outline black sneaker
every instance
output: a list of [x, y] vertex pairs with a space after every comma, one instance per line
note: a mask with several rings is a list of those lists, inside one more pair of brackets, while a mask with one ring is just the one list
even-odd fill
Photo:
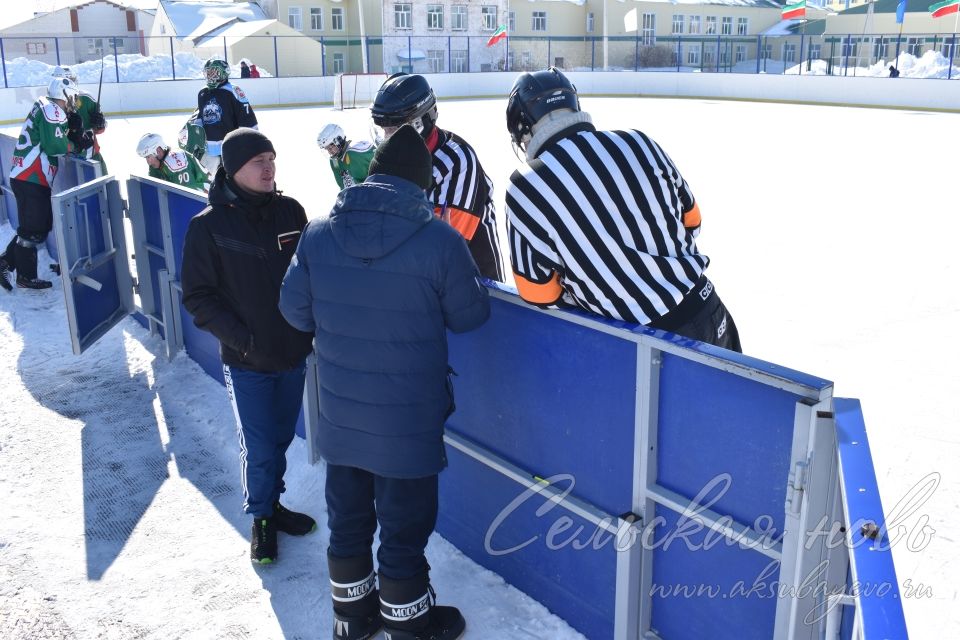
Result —
[[13, 289], [12, 285], [9, 279], [9, 265], [4, 258], [0, 258], [0, 286], [7, 291], [12, 291]]
[[277, 528], [276, 524], [272, 518], [258, 518], [254, 517], [251, 541], [251, 559], [254, 564], [270, 564], [276, 561], [278, 553], [277, 538]]
[[34, 278], [30, 279], [17, 275], [16, 281], [18, 288], [22, 288], [38, 290], [46, 289], [52, 287], [52, 282], [50, 281]]
[[310, 533], [316, 530], [316, 523], [314, 519], [306, 514], [290, 511], [278, 502], [274, 504], [273, 518], [277, 531], [296, 536], [302, 536]]

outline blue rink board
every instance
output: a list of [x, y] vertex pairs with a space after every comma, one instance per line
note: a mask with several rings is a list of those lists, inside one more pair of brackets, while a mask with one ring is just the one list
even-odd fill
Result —
[[[632, 492], [633, 445], [635, 426], [636, 360], [637, 344], [491, 296], [490, 320], [478, 330], [463, 335], [449, 334], [450, 364], [460, 374], [454, 378], [456, 410], [447, 424], [474, 442], [530, 472], [545, 478], [555, 474], [572, 474], [577, 482], [572, 494], [616, 516], [631, 510]], [[549, 372], [532, 366], [549, 361]]]
[[[664, 518], [665, 524], [658, 526], [652, 540], [653, 552], [653, 592], [651, 627], [665, 640], [707, 639], [716, 640], [770, 640], [773, 636], [777, 604], [776, 585], [779, 573], [779, 562], [756, 551], [728, 544], [724, 538], [704, 528], [699, 531], [678, 524], [679, 514], [658, 504], [655, 516]], [[657, 585], [671, 589], [676, 586], [680, 591], [658, 591]], [[690, 532], [681, 538], [680, 531]]]
[[[542, 495], [532, 495], [512, 510], [494, 531], [489, 544], [492, 549], [504, 551], [533, 540], [521, 549], [504, 555], [492, 555], [485, 550], [484, 541], [488, 531], [503, 509], [524, 493], [525, 488], [447, 444], [449, 467], [440, 476], [440, 501], [437, 532], [455, 545], [471, 559], [502, 576], [507, 582], [530, 594], [552, 611], [560, 613], [569, 624], [592, 639], [612, 638], [615, 602], [616, 568], [616, 550], [609, 534], [591, 539], [596, 526], [559, 506], [555, 506], [538, 517], [537, 512], [547, 502]], [[549, 536], [550, 526], [561, 526], [562, 518], [570, 518], [570, 528], [554, 537]], [[586, 548], [576, 549], [573, 544], [560, 544], [573, 536], [580, 526], [583, 530], [575, 539]], [[541, 629], [529, 628], [530, 638], [540, 637]], [[593, 540], [607, 541], [598, 549], [594, 549]], [[524, 621], [518, 619], [517, 624], [522, 628]]]
[[[102, 285], [101, 291], [95, 291], [89, 287], [75, 282], [67, 283], [71, 288], [75, 306], [78, 335], [81, 344], [86, 344], [88, 335], [95, 334], [97, 329], [105, 320], [113, 317], [118, 309], [124, 310], [124, 306], [117, 287], [116, 264], [114, 260], [109, 260], [87, 274]], [[95, 192], [82, 199], [78, 203], [86, 205], [86, 209], [79, 206], [73, 208], [74, 219], [67, 222], [77, 229], [83, 229], [86, 223], [90, 222], [95, 230], [101, 230], [101, 192]], [[88, 247], [87, 237], [86, 233], [77, 233], [78, 247], [80, 255], [99, 254], [106, 250], [106, 244], [103, 236], [100, 232], [90, 234], [91, 243]], [[70, 264], [75, 262], [80, 256], [68, 256]], [[105, 202], [103, 208], [108, 208]]]
[[662, 359], [658, 424], [657, 483], [689, 499], [694, 498], [720, 474], [730, 474], [732, 479], [728, 489], [721, 495], [719, 491], [712, 492], [707, 501], [713, 503], [710, 509], [751, 527], [759, 516], [770, 516], [778, 538], [783, 533], [787, 478], [789, 474], [796, 404], [801, 398], [793, 393], [664, 352]]

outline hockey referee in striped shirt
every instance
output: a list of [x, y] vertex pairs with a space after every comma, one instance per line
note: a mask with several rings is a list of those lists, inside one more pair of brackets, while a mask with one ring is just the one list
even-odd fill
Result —
[[704, 272], [710, 260], [695, 247], [700, 225], [700, 211], [688, 185], [665, 152], [651, 139], [640, 131], [596, 131], [588, 114], [580, 110], [576, 89], [558, 69], [522, 74], [513, 85], [507, 105], [507, 126], [514, 145], [526, 155], [526, 165], [512, 174], [506, 195], [507, 221], [511, 261], [519, 294], [526, 301], [542, 307], [576, 307], [610, 318], [660, 329], [735, 351], [742, 351], [736, 325]]

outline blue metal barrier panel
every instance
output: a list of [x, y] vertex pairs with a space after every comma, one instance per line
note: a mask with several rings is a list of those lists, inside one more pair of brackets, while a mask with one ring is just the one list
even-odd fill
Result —
[[777, 604], [777, 582], [780, 563], [756, 551], [729, 544], [723, 537], [706, 529], [689, 528], [678, 522], [679, 514], [658, 504], [655, 515], [665, 521], [657, 527], [651, 541], [653, 547], [652, 628], [665, 640], [770, 640], [773, 636]]
[[176, 191], [170, 190], [167, 194], [170, 217], [170, 228], [175, 264], [170, 271], [171, 276], [178, 280], [183, 258], [183, 249], [186, 233], [191, 219], [205, 208], [206, 204]]
[[778, 537], [783, 533], [787, 478], [789, 474], [796, 405], [801, 397], [793, 393], [665, 352], [662, 358], [657, 439], [658, 484], [691, 500], [713, 481], [729, 473], [731, 481], [710, 497], [711, 509], [750, 527], [759, 516], [769, 516]]
[[[530, 594], [589, 638], [613, 638], [617, 554], [611, 534], [597, 530], [594, 524], [556, 505], [550, 506], [543, 495], [533, 494], [521, 500], [526, 488], [448, 445], [449, 468], [440, 475], [440, 503], [437, 531], [475, 561], [500, 575], [509, 583]], [[536, 629], [530, 629], [531, 637], [539, 637]]]
[[[152, 298], [152, 304], [149, 308], [158, 310], [162, 308], [161, 295], [161, 283], [159, 277], [159, 272], [167, 268], [166, 260], [163, 254], [164, 240], [159, 200], [159, 191], [152, 185], [138, 181], [129, 183], [139, 189], [145, 240], [157, 252], [149, 252], [146, 259], [147, 265], [138, 264], [138, 276], [141, 280], [149, 279], [151, 283]], [[146, 266], [146, 273], [141, 273]]]
[[577, 482], [572, 494], [616, 516], [631, 510], [634, 448], [637, 344], [493, 295], [490, 320], [478, 330], [462, 335], [449, 334], [450, 364], [459, 374], [454, 379], [457, 409], [448, 422], [450, 428], [507, 460], [544, 478], [559, 473], [573, 475]]

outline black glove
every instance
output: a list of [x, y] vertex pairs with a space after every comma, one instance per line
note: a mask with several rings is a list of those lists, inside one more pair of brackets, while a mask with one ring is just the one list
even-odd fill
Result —
[[75, 129], [71, 129], [67, 134], [68, 140], [70, 140], [78, 150], [85, 150], [93, 146], [94, 142], [94, 136], [92, 132], [88, 131], [83, 131]]
[[104, 129], [106, 126], [106, 122], [105, 118], [103, 114], [100, 110], [96, 110], [91, 113], [90, 118], [90, 124], [91, 128], [98, 131]]
[[75, 112], [70, 112], [67, 117], [67, 123], [68, 129], [73, 130], [82, 130], [83, 126], [81, 116]]

